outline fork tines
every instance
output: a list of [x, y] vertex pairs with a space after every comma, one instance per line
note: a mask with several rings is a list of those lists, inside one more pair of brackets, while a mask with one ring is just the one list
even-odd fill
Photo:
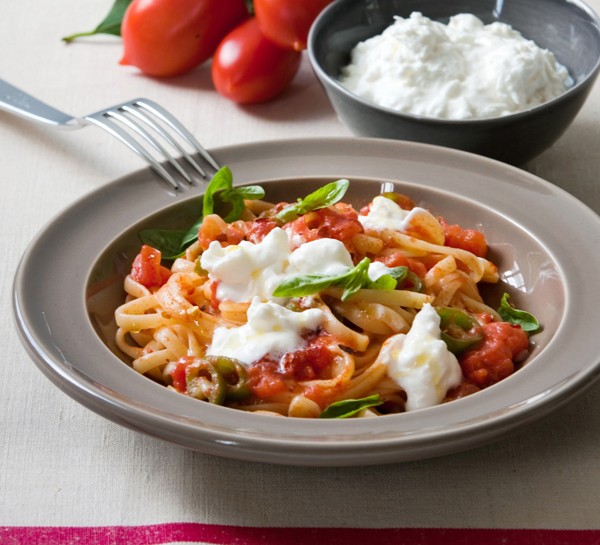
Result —
[[[193, 178], [172, 153], [173, 151], [183, 158], [192, 169], [192, 173], [207, 178], [207, 173], [198, 163], [192, 155], [198, 154], [211, 167], [217, 171], [220, 167], [216, 161], [185, 126], [176, 119], [172, 114], [156, 103], [147, 99], [141, 98], [86, 116], [86, 120], [99, 126], [111, 133], [148, 162], [155, 171], [175, 189], [179, 189], [180, 185], [174, 176], [165, 167], [162, 163], [171, 165], [187, 183], [193, 183]], [[150, 151], [154, 149], [154, 156]]]

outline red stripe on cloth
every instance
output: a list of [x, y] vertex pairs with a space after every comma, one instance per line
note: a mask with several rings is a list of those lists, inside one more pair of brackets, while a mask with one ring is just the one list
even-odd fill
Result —
[[304, 545], [308, 544], [329, 545], [364, 545], [370, 543], [401, 545], [471, 545], [475, 544], [496, 545], [600, 545], [600, 530], [487, 529], [460, 529], [408, 528], [372, 529], [362, 528], [297, 528], [251, 527], [216, 525], [193, 523], [168, 523], [164, 524], [137, 526], [67, 527], [0, 527], [0, 545], [153, 545], [180, 542], [197, 542], [215, 545]]

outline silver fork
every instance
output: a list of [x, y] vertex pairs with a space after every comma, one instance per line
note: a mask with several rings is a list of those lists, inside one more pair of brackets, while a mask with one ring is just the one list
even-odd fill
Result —
[[[60, 111], [0, 79], [0, 109], [43, 124], [64, 129], [78, 129], [90, 125], [97, 125], [117, 138], [149, 163], [153, 170], [175, 189], [180, 189], [180, 184], [177, 179], [165, 166], [169, 163], [182, 179], [191, 184], [194, 180], [187, 170], [181, 164], [183, 158], [192, 172], [206, 178], [207, 174], [192, 155], [199, 154], [215, 171], [220, 168], [219, 164], [197, 140], [187, 128], [182, 124], [168, 111], [153, 101], [143, 98], [133, 100], [81, 117], [75, 117]], [[173, 156], [172, 151], [179, 152], [179, 157]]]

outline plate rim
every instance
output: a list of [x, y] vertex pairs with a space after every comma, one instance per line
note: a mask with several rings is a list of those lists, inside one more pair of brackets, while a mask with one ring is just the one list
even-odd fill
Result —
[[[208, 444], [204, 444], [204, 437], [199, 437], [203, 447], [198, 449], [213, 454], [249, 460], [302, 465], [350, 465], [404, 461], [429, 457], [425, 451], [434, 456], [456, 452], [475, 446], [482, 441], [477, 436], [466, 440], [461, 436], [475, 431], [488, 432], [482, 442], [500, 438], [513, 430], [519, 421], [533, 421], [554, 410], [580, 393], [572, 383], [567, 383], [547, 397], [537, 400], [521, 411], [515, 411], [494, 419], [494, 427], [481, 422], [464, 429], [447, 430], [435, 436], [405, 437], [393, 441], [389, 439], [357, 441], [351, 436], [348, 442], [324, 443], [322, 437], [311, 442], [308, 438], [271, 441], [264, 437], [239, 437], [239, 432], [232, 434], [239, 440], [235, 445], [224, 445], [230, 439], [231, 431], [222, 437], [213, 430], [206, 433]], [[536, 176], [506, 164], [465, 152], [423, 144], [366, 138], [325, 137], [321, 138], [302, 138], [229, 145], [210, 151], [215, 157], [237, 155], [241, 151], [246, 154], [275, 147], [293, 149], [307, 144], [328, 149], [339, 147], [345, 149], [363, 145], [373, 147], [385, 155], [390, 150], [402, 150], [409, 155], [413, 152], [429, 154], [446, 161], [466, 162], [473, 168], [482, 166], [505, 171], [518, 179], [522, 178], [568, 202], [577, 209], [592, 213], [600, 233], [600, 217], [586, 205], [561, 188]], [[77, 401], [105, 417], [138, 430], [134, 417], [148, 420], [148, 424], [159, 421], [166, 425], [161, 416], [151, 415], [95, 389], [70, 375], [36, 344], [21, 302], [24, 269], [31, 262], [36, 238], [27, 247], [18, 265], [13, 284], [13, 310], [21, 339], [29, 355], [48, 378]], [[68, 213], [103, 194], [139, 178], [150, 176], [149, 169], [142, 169], [113, 181], [86, 194], [53, 217], [42, 230], [60, 223]], [[579, 386], [589, 377], [586, 387], [591, 386], [600, 375], [599, 361], [578, 379]], [[190, 432], [185, 422], [170, 422], [182, 432]], [[403, 455], [396, 450], [412, 446], [413, 454]], [[276, 453], [265, 454], [264, 449], [279, 447], [279, 459]], [[351, 445], [357, 449], [354, 460], [348, 460]], [[350, 422], [338, 422], [343, 430]], [[170, 435], [162, 428], [160, 436]], [[173, 199], [166, 206], [178, 202]], [[297, 448], [296, 452], [286, 452]]]

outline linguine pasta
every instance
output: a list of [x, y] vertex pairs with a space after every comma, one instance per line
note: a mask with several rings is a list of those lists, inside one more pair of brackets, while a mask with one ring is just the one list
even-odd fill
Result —
[[[135, 370], [181, 394], [242, 410], [293, 417], [371, 417], [428, 407], [474, 393], [510, 375], [529, 349], [528, 334], [484, 301], [479, 291], [480, 283], [498, 283], [497, 267], [486, 258], [487, 244], [482, 233], [450, 224], [413, 204], [409, 197], [385, 193], [359, 210], [342, 201], [340, 196], [290, 212], [294, 203], [271, 203], [263, 199], [244, 199], [237, 218], [228, 221], [206, 208], [195, 239], [180, 256], [166, 262], [159, 248], [145, 244], [125, 280], [126, 301], [115, 311], [117, 345], [130, 359]], [[391, 210], [392, 218], [380, 213], [379, 205]], [[284, 250], [273, 250], [275, 244], [284, 244]], [[307, 270], [313, 261], [318, 271]]]

